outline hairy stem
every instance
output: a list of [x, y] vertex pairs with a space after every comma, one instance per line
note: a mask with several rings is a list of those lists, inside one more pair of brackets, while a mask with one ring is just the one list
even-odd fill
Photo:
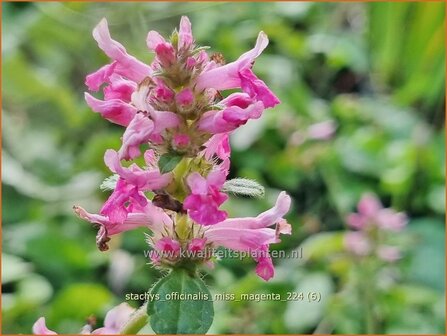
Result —
[[149, 320], [149, 316], [147, 314], [147, 302], [146, 302], [137, 310], [133, 313], [129, 319], [125, 324], [122, 329], [121, 328], [120, 334], [125, 335], [129, 335], [136, 334], [147, 324]]

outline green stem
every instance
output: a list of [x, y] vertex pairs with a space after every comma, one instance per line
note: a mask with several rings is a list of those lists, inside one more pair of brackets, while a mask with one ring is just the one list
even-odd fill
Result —
[[374, 272], [372, 272], [371, 266], [368, 259], [365, 263], [364, 272], [364, 276], [362, 280], [362, 284], [360, 287], [362, 297], [363, 296], [365, 308], [365, 329], [367, 334], [377, 334], [377, 321], [376, 314], [374, 308], [375, 295]]
[[120, 332], [120, 334], [125, 335], [129, 335], [136, 334], [147, 324], [149, 320], [149, 316], [147, 314], [147, 303], [146, 301], [139, 309], [133, 313], [129, 319], [122, 328]]

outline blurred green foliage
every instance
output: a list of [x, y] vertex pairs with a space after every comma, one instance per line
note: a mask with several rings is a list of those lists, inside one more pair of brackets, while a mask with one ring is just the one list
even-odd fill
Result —
[[[253, 261], [224, 260], [205, 278], [215, 293], [286, 293], [290, 291], [319, 291], [322, 296], [321, 302], [215, 302], [216, 317], [210, 333], [364, 333], [362, 310], [365, 304], [357, 294], [356, 267], [343, 251], [342, 235], [345, 215], [352, 210], [363, 192], [372, 191], [380, 195], [384, 204], [406, 212], [412, 219], [407, 230], [395, 239], [407, 249], [403, 260], [395, 266], [384, 266], [375, 300], [377, 309], [383, 314], [379, 333], [444, 333], [445, 252], [445, 138], [444, 133], [445, 87], [445, 3], [437, 3], [151, 3], [76, 3], [4, 3], [2, 38], [3, 104], [2, 108], [3, 138], [2, 169], [3, 199], [2, 310], [3, 333], [29, 333], [34, 320], [45, 314], [49, 328], [63, 332], [77, 332], [91, 313], [101, 321], [107, 309], [124, 300], [124, 293], [144, 293], [160, 275], [145, 263], [143, 230], [130, 232], [113, 239], [110, 252], [100, 253], [94, 243], [95, 230], [75, 218], [70, 207], [78, 203], [95, 212], [107, 195], [97, 188], [107, 173], [102, 156], [107, 148], [119, 148], [122, 129], [105, 121], [88, 109], [83, 99], [84, 77], [107, 61], [91, 36], [92, 27], [104, 16], [108, 18], [114, 38], [123, 43], [130, 53], [147, 62], [153, 57], [145, 48], [146, 31], [154, 29], [166, 35], [178, 24], [180, 15], [190, 15], [196, 40], [232, 60], [251, 47], [259, 29], [270, 35], [270, 47], [256, 62], [255, 70], [279, 96], [283, 104], [233, 134], [232, 176], [254, 178], [267, 187], [265, 200], [231, 199], [227, 208], [233, 216], [251, 216], [269, 207], [278, 191], [284, 189], [294, 197], [294, 206], [288, 218], [295, 231], [274, 248], [290, 251], [302, 246], [304, 259], [275, 260], [277, 276], [267, 284], [255, 276]], [[330, 119], [338, 125], [333, 139], [324, 141], [307, 138], [308, 126]]]

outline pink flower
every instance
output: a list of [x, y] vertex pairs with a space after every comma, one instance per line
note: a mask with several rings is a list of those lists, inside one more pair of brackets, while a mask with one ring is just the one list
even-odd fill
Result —
[[163, 81], [159, 79], [155, 79], [156, 87], [152, 90], [151, 95], [150, 97], [155, 100], [161, 102], [166, 103], [170, 103], [174, 98], [174, 93]]
[[400, 250], [396, 247], [383, 245], [378, 248], [377, 253], [378, 257], [384, 261], [389, 262], [394, 262], [400, 259], [401, 255]]
[[245, 124], [249, 119], [258, 119], [261, 115], [264, 109], [263, 103], [254, 101], [245, 93], [234, 93], [220, 103], [227, 105], [223, 110], [211, 111], [205, 113], [199, 121], [199, 129], [214, 134], [228, 132], [232, 131], [240, 126]]
[[366, 235], [362, 232], [349, 232], [345, 234], [344, 240], [344, 244], [347, 250], [359, 256], [364, 256], [368, 255], [371, 251], [371, 244], [369, 240]]
[[190, 143], [190, 138], [188, 135], [184, 134], [175, 134], [172, 142], [174, 149], [181, 150], [186, 148]]
[[391, 209], [383, 209], [377, 214], [376, 219], [378, 227], [384, 230], [390, 231], [397, 232], [401, 231], [406, 225], [408, 221], [407, 217], [404, 213], [395, 211]]
[[195, 253], [198, 252], [202, 251], [205, 247], [207, 242], [206, 238], [194, 238], [189, 242], [188, 247], [188, 251]]
[[170, 43], [164, 42], [163, 43], [159, 43], [155, 48], [155, 52], [157, 57], [157, 59], [163, 67], [167, 68], [171, 66], [175, 63], [176, 60], [175, 51], [173, 47]]
[[226, 178], [225, 174], [222, 170], [216, 169], [218, 170], [211, 171], [206, 178], [202, 177], [199, 173], [195, 172], [189, 175], [186, 182], [191, 190], [191, 195], [187, 196], [183, 204], [184, 209], [188, 211], [189, 216], [198, 223], [204, 225], [211, 225], [222, 221], [227, 217], [227, 213], [225, 211], [219, 210], [219, 206], [228, 199], [228, 196], [220, 191]]
[[[111, 309], [106, 315], [104, 322], [104, 327], [99, 328], [91, 332], [91, 334], [100, 334], [104, 335], [119, 334], [121, 330], [125, 325], [135, 310], [126, 303], [121, 303], [121, 304]], [[57, 333], [48, 329], [46, 326], [44, 317], [41, 317], [34, 323], [33, 328], [33, 334], [40, 335], [57, 335]], [[86, 334], [84, 333], [90, 334], [91, 326], [87, 324], [83, 329], [81, 333]]]
[[134, 117], [126, 129], [123, 136], [123, 143], [119, 151], [119, 156], [121, 159], [130, 160], [138, 157], [141, 153], [139, 148], [142, 143], [148, 142], [151, 136], [154, 129], [154, 124], [152, 120], [148, 118], [146, 114], [139, 112]]
[[104, 204], [100, 211], [100, 214], [107, 216], [111, 222], [118, 223], [122, 224], [126, 219], [128, 214], [131, 210], [130, 204], [135, 204], [143, 208], [148, 202], [147, 198], [138, 189], [135, 185], [129, 184], [122, 177], [118, 181], [114, 191], [108, 199]]
[[104, 327], [94, 330], [91, 334], [101, 334], [105, 335], [110, 334], [119, 334], [121, 330], [125, 325], [130, 318], [130, 317], [136, 310], [126, 303], [121, 303], [121, 304], [113, 308], [109, 312], [108, 311], [104, 320]]
[[117, 64], [117, 62], [116, 61], [102, 67], [95, 72], [86, 76], [85, 83], [89, 89], [89, 90], [94, 91], [98, 91], [102, 84], [109, 81], [109, 79], [114, 72]]
[[46, 327], [45, 319], [44, 317], [40, 317], [34, 324], [32, 328], [33, 330], [33, 334], [40, 335], [57, 335], [57, 333], [51, 330]]
[[176, 100], [177, 105], [182, 108], [186, 108], [191, 106], [194, 100], [194, 95], [191, 89], [189, 88], [185, 88], [177, 94], [175, 98]]
[[100, 113], [102, 117], [112, 122], [122, 126], [127, 126], [131, 121], [135, 115], [138, 110], [133, 106], [120, 99], [111, 99], [103, 101], [96, 98], [92, 96], [88, 93], [85, 93], [85, 99], [87, 103], [94, 112]]
[[280, 103], [279, 99], [278, 99], [262, 80], [258, 79], [254, 74], [250, 68], [245, 68], [239, 72], [239, 76], [241, 81], [241, 86], [242, 90], [250, 95], [254, 99], [258, 101], [262, 102], [265, 108], [270, 108]]
[[163, 254], [169, 254], [172, 256], [176, 255], [180, 253], [181, 246], [179, 242], [168, 237], [165, 237], [160, 239], [156, 242], [154, 246], [157, 250]]
[[[256, 217], [237, 218], [227, 219], [209, 227], [205, 230], [204, 237], [215, 246], [221, 246], [239, 251], [256, 252], [255, 258], [258, 262], [257, 272], [263, 279], [267, 280], [272, 277], [274, 272], [270, 257], [268, 255], [268, 246], [273, 243], [278, 243], [280, 234], [291, 234], [291, 226], [284, 220], [283, 216], [289, 211], [291, 203], [291, 199], [285, 192], [281, 192], [274, 207], [262, 213]], [[275, 225], [275, 229], [269, 227]]]
[[122, 166], [117, 152], [111, 149], [110, 149], [105, 152], [104, 160], [106, 164], [112, 172], [117, 173], [126, 183], [135, 187], [139, 190], [144, 191], [161, 189], [170, 183], [172, 178], [171, 174], [161, 174], [157, 165], [154, 150], [147, 150], [144, 155], [145, 161], [148, 167], [147, 169], [143, 169], [134, 163], [127, 168]]
[[178, 39], [178, 50], [188, 50], [192, 45], [194, 41], [192, 34], [191, 22], [189, 21], [188, 17], [182, 15], [179, 28]]
[[255, 47], [242, 55], [234, 62], [218, 67], [209, 70], [202, 73], [197, 80], [197, 90], [203, 90], [209, 88], [213, 88], [217, 90], [224, 90], [238, 88], [242, 87], [241, 81], [240, 72], [247, 68], [251, 68], [253, 62], [262, 52], [267, 46], [269, 42], [267, 36], [264, 32], [260, 32], [257, 39]]
[[141, 81], [147, 76], [151, 75], [152, 70], [149, 66], [138, 60], [134, 57], [127, 54], [126, 49], [119, 43], [112, 39], [109, 32], [107, 20], [103, 18], [93, 31], [93, 38], [97, 41], [99, 48], [103, 50], [107, 56], [116, 62], [114, 72], [137, 83]]
[[407, 218], [404, 213], [400, 213], [388, 208], [384, 208], [379, 199], [374, 194], [364, 194], [358, 204], [358, 213], [353, 213], [347, 216], [347, 224], [353, 228], [362, 230], [369, 225], [374, 225], [384, 230], [395, 231], [399, 231], [403, 229], [407, 222]]
[[74, 209], [75, 213], [82, 219], [99, 226], [99, 230], [96, 238], [96, 242], [99, 249], [103, 251], [108, 249], [107, 243], [110, 239], [109, 236], [141, 227], [147, 227], [154, 233], [154, 237], [161, 237], [161, 234], [172, 230], [173, 223], [170, 217], [160, 208], [155, 206], [149, 201], [144, 207], [134, 206], [130, 207], [126, 217], [123, 222], [119, 222], [113, 221], [106, 216], [102, 215], [89, 213], [81, 207], [75, 205]]
[[326, 120], [328, 121], [325, 121], [313, 124], [307, 129], [307, 134], [309, 138], [319, 140], [328, 140], [334, 135], [336, 128], [334, 121], [330, 120]]
[[229, 141], [229, 137], [227, 133], [219, 133], [221, 134], [216, 134], [211, 137], [205, 144], [205, 149], [203, 153], [206, 159], [206, 160], [210, 161], [215, 155], [222, 160], [226, 160], [230, 158], [231, 150]]
[[257, 275], [266, 281], [270, 280], [274, 275], [274, 268], [272, 260], [269, 254], [269, 249], [268, 245], [263, 245], [259, 251], [259, 255], [255, 257], [255, 259], [258, 263], [256, 267], [256, 271]]
[[126, 79], [118, 75], [114, 74], [109, 77], [109, 85], [104, 88], [104, 96], [105, 100], [120, 99], [126, 102], [130, 102], [132, 94], [137, 88], [137, 84], [134, 82]]

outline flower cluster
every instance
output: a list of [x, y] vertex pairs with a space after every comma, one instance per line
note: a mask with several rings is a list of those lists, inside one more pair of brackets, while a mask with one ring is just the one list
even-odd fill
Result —
[[[273, 107], [280, 102], [265, 83], [253, 74], [254, 61], [268, 45], [266, 33], [260, 32], [254, 48], [241, 55], [237, 60], [226, 64], [222, 55], [217, 53], [209, 55], [204, 47], [196, 46], [188, 17], [182, 17], [178, 28], [168, 40], [155, 31], [149, 31], [146, 42], [148, 49], [156, 55], [150, 66], [131, 56], [121, 44], [111, 38], [106, 19], [102, 20], [93, 31], [93, 36], [100, 47], [110, 59], [110, 63], [86, 77], [86, 84], [90, 92], [103, 91], [103, 99], [96, 98], [90, 93], [85, 93], [85, 100], [92, 110], [111, 122], [125, 127], [120, 148], [107, 150], [104, 157], [105, 163], [114, 175], [113, 192], [97, 214], [90, 213], [77, 205], [74, 209], [79, 217], [98, 226], [97, 243], [99, 249], [106, 250], [110, 236], [139, 227], [148, 227], [151, 231], [148, 241], [153, 249], [151, 260], [154, 265], [161, 267], [178, 267], [201, 264], [212, 265], [209, 250], [220, 246], [234, 250], [255, 252], [256, 273], [266, 281], [274, 275], [273, 263], [268, 253], [270, 244], [279, 242], [279, 234], [291, 234], [291, 227], [283, 218], [290, 208], [291, 198], [282, 191], [274, 207], [255, 217], [231, 218], [221, 207], [228, 198], [224, 188], [230, 168], [230, 155], [229, 134], [249, 121], [260, 117], [264, 109]], [[185, 259], [179, 251], [183, 250], [197, 253]], [[222, 91], [231, 89], [232, 93], [224, 97]]]
[[397, 212], [390, 208], [384, 208], [377, 197], [372, 194], [364, 194], [358, 204], [357, 208], [358, 212], [350, 214], [347, 218], [347, 224], [356, 231], [349, 231], [345, 236], [344, 243], [347, 250], [358, 256], [366, 256], [374, 254], [383, 261], [392, 262], [400, 259], [401, 255], [400, 251], [396, 246], [384, 244], [388, 232], [399, 232], [406, 226], [407, 218], [405, 213]]

